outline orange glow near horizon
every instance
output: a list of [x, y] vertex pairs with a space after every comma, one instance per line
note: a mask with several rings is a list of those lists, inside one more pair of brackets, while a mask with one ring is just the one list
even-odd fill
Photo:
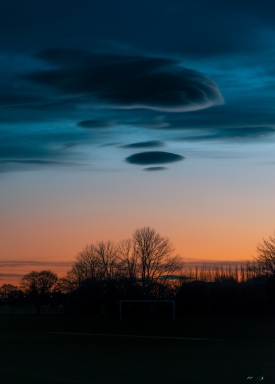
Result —
[[[169, 237], [175, 247], [175, 251], [188, 261], [192, 260], [203, 261], [242, 261], [250, 259], [254, 253], [256, 244], [252, 244], [248, 236], [244, 237], [239, 231], [238, 227], [231, 231], [226, 227], [222, 227], [219, 234], [209, 226], [208, 231], [204, 230], [203, 222], [200, 227], [195, 223], [187, 228], [172, 228], [168, 223], [157, 226], [157, 218], [149, 223], [138, 225], [129, 232], [127, 225], [116, 227], [115, 222], [108, 224], [108, 228], [104, 229], [104, 224], [96, 225], [92, 222], [82, 222], [82, 229], [77, 232], [74, 225], [57, 222], [52, 224], [45, 221], [28, 223], [18, 221], [14, 232], [6, 230], [11, 236], [6, 236], [1, 246], [5, 249], [5, 256], [0, 264], [2, 274], [25, 274], [33, 270], [51, 269], [60, 276], [64, 276], [74, 261], [75, 257], [86, 244], [90, 244], [99, 240], [106, 240], [110, 239], [116, 242], [131, 236], [134, 229], [148, 224], [163, 236]], [[9, 283], [18, 285], [21, 277], [5, 275], [0, 284]]]
[[[273, 218], [270, 213], [275, 209], [274, 188], [269, 174], [260, 173], [255, 176], [254, 169], [245, 166], [237, 171], [226, 163], [223, 169], [219, 166], [209, 166], [206, 161], [200, 162], [196, 160], [194, 164], [175, 167], [165, 173], [165, 182], [162, 172], [152, 174], [136, 169], [130, 172], [65, 172], [61, 174], [55, 171], [16, 173], [6, 176], [5, 185], [1, 184], [1, 196], [3, 203], [1, 209], [0, 226], [2, 236], [0, 246], [1, 261], [11, 261], [9, 266], [0, 264], [1, 284], [10, 282], [18, 284], [21, 275], [38, 268], [33, 262], [39, 262], [40, 271], [44, 263], [45, 267], [63, 276], [69, 268], [61, 263], [73, 263], [75, 256], [85, 245], [101, 240], [112, 240], [116, 242], [130, 237], [135, 229], [139, 227], [150, 226], [163, 236], [167, 236], [175, 246], [176, 252], [186, 259], [222, 261], [242, 261], [252, 259], [256, 252], [256, 246], [263, 238], [273, 233]], [[30, 263], [23, 266], [18, 263], [23, 261]]]

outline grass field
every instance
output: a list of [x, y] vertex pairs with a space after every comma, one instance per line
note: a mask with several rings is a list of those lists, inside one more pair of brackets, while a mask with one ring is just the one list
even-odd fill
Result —
[[[273, 317], [252, 317], [248, 318], [236, 317], [185, 316], [174, 323], [168, 322], [162, 323], [150, 321], [145, 322], [135, 321], [124, 322], [98, 317], [93, 321], [92, 317], [87, 315], [45, 314], [38, 315], [30, 314], [0, 315], [0, 384], [66, 383], [109, 384], [171, 383], [175, 384], [186, 383], [208, 384], [213, 383], [249, 383], [255, 380], [247, 380], [248, 375], [255, 377], [264, 374], [264, 382], [275, 383], [275, 330]], [[147, 335], [198, 338], [210, 338], [215, 340], [187, 340], [134, 338], [122, 337], [118, 335]], [[118, 336], [98, 336], [98, 334], [114, 334]], [[68, 332], [77, 334], [67, 334], [62, 332]]]

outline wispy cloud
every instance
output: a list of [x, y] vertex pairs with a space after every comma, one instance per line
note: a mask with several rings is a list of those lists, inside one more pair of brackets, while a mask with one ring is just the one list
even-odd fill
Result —
[[5, 268], [10, 267], [8, 268], [29, 267], [38, 267], [36, 268], [45, 267], [66, 267], [70, 268], [72, 266], [73, 262], [74, 261], [46, 261], [26, 260], [1, 260], [0, 263], [0, 268]]
[[162, 171], [168, 169], [165, 167], [148, 167], [143, 169], [146, 171], [153, 172], [158, 171]]
[[219, 130], [211, 129], [213, 130], [207, 129], [204, 130], [205, 134], [202, 134], [202, 130], [198, 131], [192, 135], [187, 135], [182, 137], [182, 140], [191, 141], [205, 141], [224, 140], [228, 141], [230, 140], [236, 142], [236, 140], [241, 141], [245, 141], [258, 139], [267, 137], [275, 134], [275, 128], [271, 127], [255, 127], [242, 127], [224, 128]]
[[125, 145], [121, 146], [121, 148], [152, 148], [161, 147], [165, 146], [165, 143], [163, 141], [157, 140], [149, 140], [151, 141], [138, 142]]

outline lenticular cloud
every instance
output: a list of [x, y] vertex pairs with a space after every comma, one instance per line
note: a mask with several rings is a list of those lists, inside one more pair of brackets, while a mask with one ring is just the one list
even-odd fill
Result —
[[146, 152], [143, 152], [134, 154], [130, 156], [125, 159], [128, 163], [142, 165], [147, 165], [160, 164], [171, 163], [183, 160], [184, 158], [183, 156], [176, 154], [167, 152], [159, 151], [150, 151]]
[[183, 67], [180, 61], [168, 58], [137, 56], [96, 55], [87, 52], [72, 50], [53, 49], [40, 53], [37, 57], [55, 66], [50, 69], [30, 73], [23, 77], [34, 82], [60, 91], [66, 96], [73, 96], [81, 99], [81, 103], [103, 104], [113, 108], [121, 108], [126, 109], [143, 108], [161, 111], [174, 112], [180, 112], [198, 110], [223, 103], [223, 98], [215, 82], [203, 74], [196, 71]]

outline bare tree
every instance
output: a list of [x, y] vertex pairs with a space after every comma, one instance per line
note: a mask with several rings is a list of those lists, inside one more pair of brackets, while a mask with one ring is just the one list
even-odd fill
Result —
[[257, 248], [257, 252], [258, 254], [255, 258], [255, 263], [252, 263], [248, 264], [248, 270], [250, 267], [254, 269], [253, 270], [257, 269], [257, 274], [260, 275], [270, 275], [275, 276], [275, 232], [274, 230], [274, 235], [269, 237], [268, 239], [263, 239], [262, 243], [258, 244]]
[[43, 270], [39, 272], [33, 271], [24, 276], [21, 280], [21, 287], [24, 292], [29, 293], [35, 293], [40, 295], [44, 295], [51, 292], [51, 291], [58, 280], [58, 275], [49, 270]]
[[76, 256], [76, 261], [64, 281], [66, 284], [76, 288], [92, 291], [94, 295], [101, 295], [102, 293], [110, 295], [112, 290], [117, 287], [126, 294], [126, 290], [130, 293], [143, 291], [144, 296], [150, 296], [157, 285], [162, 286], [167, 285], [168, 277], [177, 272], [181, 272], [183, 265], [181, 257], [175, 254], [174, 247], [168, 238], [160, 236], [154, 229], [147, 227], [136, 229], [131, 238], [116, 244], [111, 241], [101, 241], [94, 244], [88, 245]]
[[99, 278], [101, 266], [100, 268], [100, 259], [97, 253], [96, 248], [93, 244], [89, 245], [86, 245], [82, 251], [78, 253], [76, 257], [76, 261], [73, 266], [71, 271], [68, 276], [69, 280], [77, 282], [79, 286], [87, 279], [94, 280]]
[[0, 298], [2, 302], [3, 303], [8, 305], [11, 306], [12, 310], [12, 313], [14, 313], [14, 304], [16, 300], [20, 298], [23, 294], [23, 292], [22, 291], [17, 288], [19, 287], [9, 284], [3, 284], [0, 288]]
[[163, 237], [150, 227], [143, 227], [135, 230], [133, 237], [120, 243], [119, 251], [120, 255], [122, 269], [125, 276], [132, 279], [134, 278], [142, 285], [144, 294], [149, 297], [158, 283], [164, 284], [168, 276], [173, 274], [182, 270], [183, 264], [181, 257], [174, 254], [175, 250], [171, 242], [167, 237]]
[[111, 241], [101, 241], [96, 244], [96, 251], [100, 261], [102, 278], [106, 280], [114, 279], [118, 277], [120, 269], [120, 264], [118, 258], [118, 247]]
[[10, 284], [3, 284], [0, 288], [0, 298], [6, 300], [4, 299], [9, 299], [14, 296], [18, 291], [18, 287]]
[[21, 288], [24, 292], [28, 294], [29, 296], [34, 302], [37, 307], [37, 314], [41, 313], [40, 312], [40, 308], [43, 303], [48, 295], [53, 291], [56, 284], [58, 280], [58, 275], [49, 270], [43, 270], [39, 272], [37, 271], [32, 271], [24, 276], [21, 280]]
[[164, 276], [172, 274], [181, 269], [183, 265], [181, 257], [177, 255], [174, 255], [175, 250], [168, 237], [163, 237], [150, 227], [137, 228], [133, 235], [134, 251], [138, 260], [142, 280], [146, 281], [149, 279], [155, 281]]
[[119, 266], [119, 260], [117, 255], [118, 249], [116, 245], [111, 241], [100, 241], [95, 244], [87, 245], [76, 257], [76, 261], [72, 268], [71, 277], [74, 276], [76, 281], [80, 284], [87, 279], [101, 281], [109, 279], [114, 279], [118, 275], [120, 267]]
[[64, 294], [68, 294], [72, 292], [75, 288], [75, 284], [72, 283], [70, 277], [69, 278], [70, 272], [69, 270], [67, 274], [65, 277], [60, 277], [55, 285], [54, 290], [55, 293]]
[[63, 288], [70, 292], [74, 290], [80, 290], [82, 293], [85, 292], [93, 297], [111, 296], [114, 292], [114, 286], [118, 280], [121, 268], [120, 267], [121, 262], [118, 257], [118, 246], [110, 240], [108, 241], [100, 241], [90, 245], [86, 245], [81, 252], [78, 253], [76, 257], [76, 261], [64, 280]]
[[121, 262], [120, 266], [121, 270], [120, 272], [122, 277], [124, 277], [128, 279], [135, 280], [137, 277], [139, 272], [137, 256], [136, 252], [134, 252], [134, 243], [132, 239], [128, 239], [121, 241], [118, 246], [118, 250], [119, 258]]

